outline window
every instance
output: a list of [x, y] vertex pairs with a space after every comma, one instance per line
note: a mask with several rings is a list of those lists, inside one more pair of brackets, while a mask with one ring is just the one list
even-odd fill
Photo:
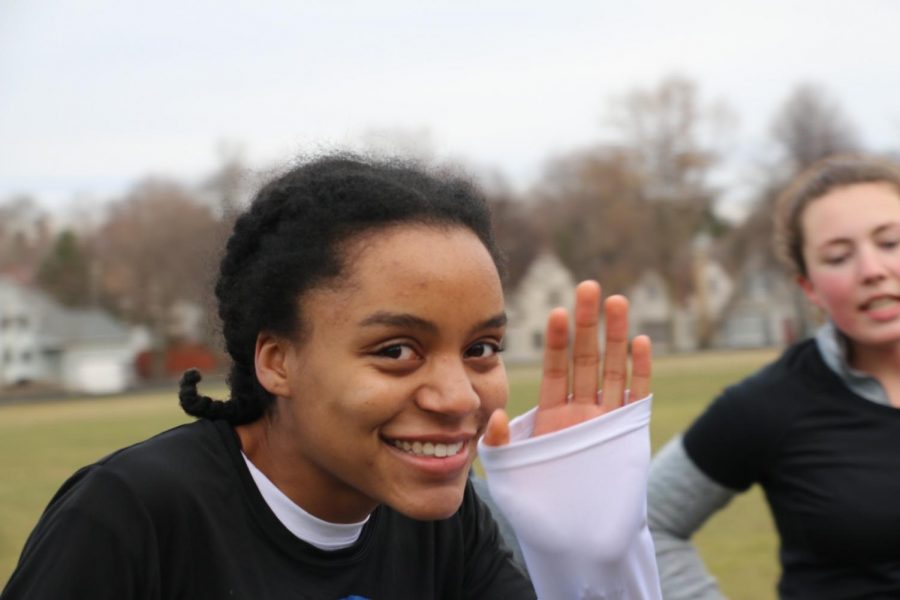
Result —
[[20, 356], [22, 363], [27, 363], [31, 361], [32, 355], [31, 351], [23, 351]]
[[547, 292], [547, 306], [550, 308], [554, 308], [558, 306], [562, 303], [560, 290], [554, 289]]
[[532, 344], [534, 348], [539, 350], [543, 348], [543, 333], [540, 331], [535, 331], [532, 335]]

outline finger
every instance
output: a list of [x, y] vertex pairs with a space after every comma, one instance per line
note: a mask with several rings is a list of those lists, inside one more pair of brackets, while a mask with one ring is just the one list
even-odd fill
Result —
[[568, 316], [565, 308], [556, 308], [549, 314], [545, 334], [543, 369], [538, 404], [539, 408], [549, 408], [566, 403], [568, 390]]
[[645, 335], [639, 335], [632, 342], [632, 368], [631, 383], [629, 401], [633, 402], [647, 397], [651, 391], [651, 379], [652, 347], [650, 338]]
[[605, 303], [605, 352], [603, 369], [602, 398], [602, 405], [605, 410], [612, 410], [623, 405], [627, 380], [628, 342], [628, 301], [623, 295], [609, 296]]
[[483, 439], [484, 443], [489, 446], [502, 446], [508, 444], [510, 436], [509, 429], [509, 419], [504, 409], [497, 409], [492, 414], [489, 420]]
[[573, 402], [597, 404], [597, 397], [600, 357], [598, 336], [599, 326], [600, 285], [595, 281], [584, 281], [576, 287], [575, 323], [572, 363], [573, 367], [572, 380]]

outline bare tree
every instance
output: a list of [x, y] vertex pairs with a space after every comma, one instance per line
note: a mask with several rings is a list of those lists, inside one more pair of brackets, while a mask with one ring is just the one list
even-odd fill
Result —
[[0, 272], [15, 271], [27, 280], [33, 278], [43, 258], [53, 244], [48, 215], [37, 203], [34, 199], [26, 195], [16, 195], [0, 203]]
[[671, 76], [650, 89], [637, 88], [614, 101], [611, 107], [611, 120], [621, 139], [623, 146], [629, 150], [644, 181], [645, 194], [656, 199], [668, 198], [684, 201], [690, 201], [704, 194], [710, 169], [715, 165], [733, 127], [735, 118], [730, 108], [722, 102], [704, 104], [694, 81], [678, 76]]
[[99, 229], [93, 240], [93, 252], [96, 257], [103, 297], [107, 305], [131, 322], [148, 324], [154, 332], [158, 344], [164, 345], [168, 319], [175, 304], [181, 300], [205, 306], [215, 271], [214, 257], [222, 243], [221, 227], [211, 210], [181, 186], [169, 181], [150, 179], [138, 183], [125, 198], [113, 204], [106, 222]]
[[533, 205], [524, 198], [519, 197], [505, 185], [495, 183], [486, 194], [491, 208], [494, 234], [498, 246], [504, 255], [505, 269], [504, 286], [509, 290], [517, 285], [540, 250], [545, 246], [546, 236]]
[[[695, 83], [685, 78], [672, 76], [650, 89], [635, 89], [613, 104], [613, 120], [639, 180], [638, 185], [641, 209], [647, 214], [640, 241], [649, 257], [647, 261], [665, 280], [672, 309], [680, 303], [694, 290], [697, 280], [693, 243], [699, 234], [718, 234], [723, 228], [715, 213], [716, 190], [709, 183], [710, 172], [719, 159], [735, 121], [734, 114], [726, 104], [703, 101]], [[708, 341], [708, 315], [700, 315], [698, 336], [702, 342]]]
[[556, 252], [577, 278], [600, 278], [608, 291], [624, 291], [636, 278], [649, 259], [643, 239], [647, 232], [649, 212], [641, 194], [640, 178], [626, 152], [609, 148], [599, 148], [558, 158], [549, 164], [534, 193], [538, 202], [538, 219]]
[[217, 147], [219, 165], [213, 174], [203, 184], [202, 189], [213, 195], [213, 204], [222, 223], [229, 229], [244, 206], [246, 199], [246, 183], [248, 175], [248, 169], [245, 164], [243, 144], [235, 142], [220, 141]]
[[855, 128], [847, 117], [838, 103], [824, 87], [814, 84], [806, 83], [797, 86], [787, 98], [773, 121], [772, 128], [772, 136], [783, 152], [789, 177], [820, 159], [832, 154], [856, 151], [860, 146]]

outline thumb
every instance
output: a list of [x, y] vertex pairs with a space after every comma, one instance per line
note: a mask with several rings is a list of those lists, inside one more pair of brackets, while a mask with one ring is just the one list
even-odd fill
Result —
[[504, 409], [496, 409], [489, 419], [486, 431], [483, 438], [484, 443], [489, 446], [502, 446], [508, 444], [510, 436], [509, 429], [509, 418]]

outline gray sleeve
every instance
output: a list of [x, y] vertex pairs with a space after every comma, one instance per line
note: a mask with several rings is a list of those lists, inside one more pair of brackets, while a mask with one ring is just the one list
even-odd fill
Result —
[[651, 463], [648, 488], [648, 522], [654, 541], [664, 600], [718, 600], [724, 598], [715, 581], [707, 571], [696, 549], [690, 542], [690, 537], [713, 513], [726, 505], [737, 492], [719, 484], [701, 472], [685, 452], [680, 435], [676, 436], [658, 452]]

